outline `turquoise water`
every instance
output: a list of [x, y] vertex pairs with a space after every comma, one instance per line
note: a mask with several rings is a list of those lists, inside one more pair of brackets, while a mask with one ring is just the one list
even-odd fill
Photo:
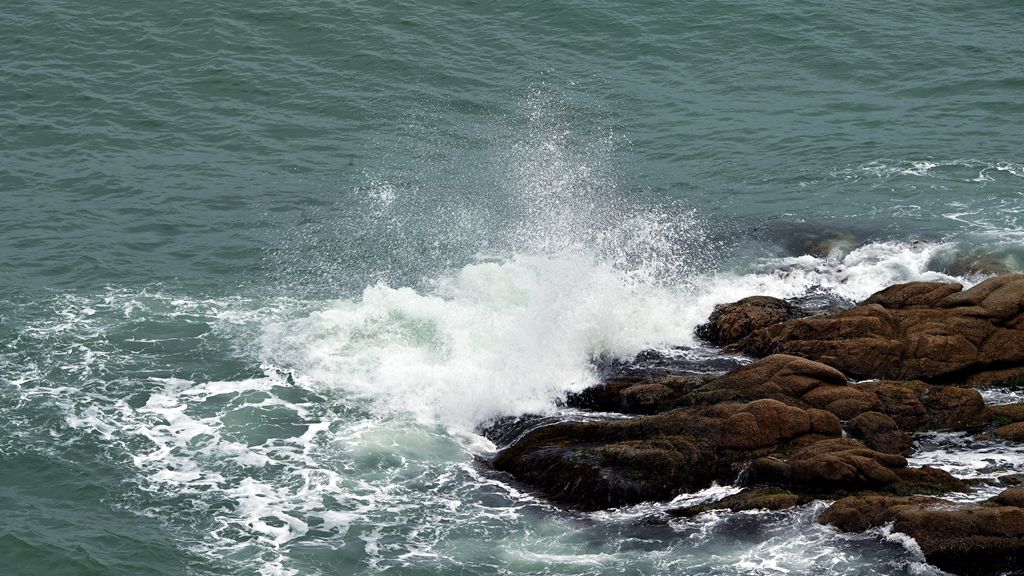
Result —
[[[951, 278], [953, 260], [977, 252], [1010, 269], [1024, 270], [1024, 3], [995, 0], [969, 3], [807, 3], [532, 2], [519, 4], [359, 2], [133, 3], [8, 2], [0, 8], [0, 385], [0, 562], [6, 574], [561, 574], [932, 573], [897, 535], [839, 536], [812, 523], [818, 504], [789, 513], [704, 517], [688, 523], [659, 524], [659, 504], [593, 515], [555, 509], [485, 465], [496, 447], [478, 433], [494, 417], [559, 412], [557, 398], [596, 381], [592, 360], [695, 342], [691, 333], [716, 304], [759, 292], [791, 297], [820, 292], [855, 301], [896, 280]], [[955, 469], [974, 449], [940, 442], [935, 461]], [[839, 238], [832, 253], [804, 254], [813, 243]]]

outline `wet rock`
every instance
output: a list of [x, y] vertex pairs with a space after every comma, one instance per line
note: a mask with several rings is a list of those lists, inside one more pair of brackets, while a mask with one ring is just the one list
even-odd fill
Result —
[[833, 438], [819, 441], [794, 451], [784, 460], [777, 457], [764, 457], [753, 460], [743, 478], [744, 485], [773, 485], [803, 492], [831, 493], [867, 490], [882, 491], [897, 494], [932, 493], [938, 494], [953, 491], [970, 491], [965, 484], [944, 471], [928, 467], [908, 468], [906, 459], [899, 455], [875, 451], [853, 438]]
[[989, 279], [966, 291], [952, 291], [956, 286], [922, 282], [897, 285], [876, 294], [860, 305], [837, 314], [791, 320], [758, 329], [732, 346], [756, 356], [784, 353], [823, 362], [854, 378], [884, 378], [900, 380], [922, 380], [935, 383], [964, 381], [972, 375], [988, 371], [1024, 368], [1024, 275], [1006, 275]]
[[718, 378], [695, 391], [692, 395], [694, 402], [710, 404], [729, 401], [747, 401], [767, 398], [789, 403], [801, 398], [808, 393], [824, 386], [836, 386], [845, 387], [847, 383], [845, 376], [835, 369], [820, 363], [793, 356], [780, 354], [769, 356], [735, 370]]
[[558, 424], [535, 430], [497, 455], [494, 466], [535, 487], [551, 499], [584, 509], [596, 509], [655, 500], [666, 500], [680, 493], [696, 491], [708, 487], [713, 481], [732, 482], [745, 464], [753, 458], [770, 454], [787, 445], [808, 443], [838, 433], [839, 427], [835, 417], [822, 412], [814, 413], [772, 400], [760, 400], [744, 404], [732, 403], [675, 410], [662, 414], [621, 421]]
[[997, 428], [993, 433], [997, 436], [1004, 439], [1019, 442], [1024, 440], [1024, 422], [1016, 422]]
[[846, 425], [846, 429], [852, 437], [861, 439], [867, 447], [880, 452], [909, 456], [912, 451], [912, 439], [910, 435], [900, 429], [893, 419], [879, 412], [870, 411], [862, 413], [849, 421]]
[[777, 488], [749, 488], [714, 502], [705, 503], [668, 510], [669, 515], [675, 517], [692, 517], [705, 512], [716, 510], [728, 510], [734, 512], [753, 510], [781, 510], [805, 504], [813, 500], [814, 496], [796, 494]]
[[876, 381], [854, 384], [855, 388], [873, 394], [879, 401], [881, 407], [879, 411], [889, 416], [905, 431], [943, 430], [976, 430], [985, 427], [991, 420], [991, 415], [980, 393], [973, 389], [948, 386], [931, 386], [921, 381]]
[[990, 410], [994, 417], [1007, 423], [1018, 422], [1024, 421], [1024, 403], [1016, 403], [1018, 404], [996, 405], [990, 406]]
[[892, 523], [892, 530], [906, 534], [915, 539], [928, 561], [943, 570], [967, 576], [993, 575], [1018, 570], [1024, 565], [1024, 508], [1020, 508], [1022, 501], [1022, 489], [1013, 488], [986, 502], [975, 504], [956, 504], [942, 499], [919, 496], [900, 497], [871, 495], [853, 496], [837, 501], [822, 513], [818, 521], [848, 532], [858, 532]]
[[992, 502], [998, 504], [1006, 506], [1015, 506], [1020, 508], [1024, 508], [1024, 488], [1011, 488], [1004, 491], [991, 499]]
[[611, 378], [599, 385], [568, 396], [565, 402], [568, 407], [605, 412], [616, 412], [628, 414], [652, 414], [666, 411], [678, 407], [690, 392], [713, 380], [712, 376], [689, 375], [685, 376], [667, 375], [650, 377], [635, 376]]
[[1019, 486], [1024, 485], [1024, 476], [1013, 474], [1001, 476], [997, 479], [1000, 484], [1006, 486]]
[[789, 320], [805, 316], [799, 309], [783, 300], [765, 296], [752, 296], [730, 304], [716, 306], [707, 323], [698, 327], [695, 332], [698, 337], [718, 346], [723, 346], [737, 342], [756, 330]]
[[911, 282], [907, 283], [894, 285], [876, 293], [864, 301], [862, 305], [878, 304], [885, 308], [892, 309], [925, 308], [934, 307], [945, 298], [961, 291], [964, 286], [956, 283], [930, 282]]
[[924, 406], [927, 414], [927, 423], [922, 428], [933, 430], [969, 430], [981, 428], [991, 421], [991, 413], [978, 391], [972, 389], [950, 386], [932, 386], [923, 389], [919, 388], [918, 397]]
[[966, 380], [966, 384], [971, 387], [982, 388], [1001, 386], [1024, 386], [1024, 367], [1006, 369], [985, 371], [970, 375]]
[[995, 255], [981, 252], [972, 252], [956, 258], [943, 268], [943, 272], [952, 276], [967, 277], [1001, 275], [1013, 273], [1002, 259]]

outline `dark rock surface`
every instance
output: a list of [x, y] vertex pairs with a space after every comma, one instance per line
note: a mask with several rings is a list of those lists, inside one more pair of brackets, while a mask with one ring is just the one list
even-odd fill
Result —
[[898, 497], [873, 495], [852, 496], [835, 502], [819, 516], [819, 522], [831, 525], [845, 532], [859, 532], [893, 522], [893, 530], [913, 537], [929, 562], [942, 569], [965, 576], [996, 574], [1020, 570], [1024, 564], [1024, 498], [1024, 489], [1012, 488], [986, 502], [975, 504], [956, 504], [942, 499], [919, 496]]
[[728, 510], [735, 512], [750, 510], [781, 510], [808, 503], [816, 498], [812, 496], [797, 494], [778, 488], [771, 488], [759, 487], [745, 489], [739, 493], [728, 496], [720, 500], [673, 509], [669, 511], [669, 515], [675, 517], [692, 517], [705, 512], [715, 510]]
[[994, 405], [989, 408], [991, 412], [996, 418], [1003, 420], [1005, 423], [1018, 422], [1024, 421], [1024, 403], [1016, 403], [1018, 404]]
[[823, 411], [799, 409], [771, 399], [745, 403], [729, 403], [675, 410], [662, 414], [618, 421], [556, 424], [533, 431], [497, 456], [494, 466], [537, 488], [549, 498], [583, 509], [596, 509], [654, 500], [667, 500], [682, 492], [692, 492], [708, 487], [713, 481], [732, 482], [750, 459], [770, 454], [786, 446], [811, 443], [822, 438], [839, 436], [841, 429], [835, 417]]
[[863, 490], [871, 490], [897, 494], [913, 494], [924, 493], [939, 494], [954, 491], [968, 492], [967, 486], [946, 472], [932, 467], [908, 468], [906, 459], [899, 455], [880, 452], [866, 447], [863, 443], [851, 438], [835, 438], [820, 441], [794, 451], [784, 460], [773, 457], [758, 458], [752, 462], [743, 479], [743, 484], [779, 486], [808, 493], [831, 494]]

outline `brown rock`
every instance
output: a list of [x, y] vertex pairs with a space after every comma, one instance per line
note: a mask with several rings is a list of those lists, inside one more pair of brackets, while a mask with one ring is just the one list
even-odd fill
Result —
[[740, 367], [700, 388], [692, 395], [696, 403], [714, 403], [730, 401], [745, 401], [768, 398], [790, 403], [822, 385], [846, 385], [846, 378], [839, 371], [820, 363], [793, 356], [779, 354], [769, 356], [745, 366]]
[[682, 492], [691, 492], [708, 487], [713, 481], [732, 482], [740, 470], [750, 459], [772, 453], [784, 446], [819, 439], [828, 433], [839, 433], [838, 422], [830, 415], [801, 409], [772, 400], [760, 400], [745, 404], [728, 404], [680, 409], [662, 414], [627, 420], [557, 424], [535, 430], [497, 455], [494, 466], [537, 488], [548, 497], [583, 509], [595, 509], [653, 500], [666, 500]]
[[716, 306], [707, 323], [697, 327], [696, 336], [718, 346], [723, 346], [740, 340], [755, 330], [785, 321], [803, 316], [802, 312], [794, 306], [780, 299], [764, 296], [752, 296], [730, 304]]
[[1011, 269], [999, 258], [992, 254], [973, 252], [957, 258], [942, 270], [946, 274], [959, 277], [1000, 275], [1013, 273]]
[[919, 379], [934, 382], [962, 381], [974, 374], [996, 370], [1024, 368], [1024, 275], [1007, 275], [989, 279], [966, 291], [953, 290], [959, 285], [941, 285], [934, 283], [911, 283], [894, 286], [876, 294], [857, 307], [832, 315], [791, 320], [758, 329], [733, 345], [737, 348], [758, 356], [781, 353], [803, 357], [828, 364], [855, 378]]
[[846, 428], [852, 437], [861, 439], [867, 447], [882, 452], [909, 456], [912, 451], [912, 439], [909, 434], [901, 430], [893, 419], [881, 413], [872, 411], [862, 413], [848, 422]]
[[1024, 367], [1019, 367], [1009, 369], [985, 371], [970, 375], [966, 380], [966, 384], [972, 387], [981, 388], [1001, 386], [1015, 386], [1024, 385]]
[[953, 491], [969, 491], [965, 484], [943, 471], [926, 467], [918, 469], [907, 468], [907, 460], [901, 456], [872, 450], [853, 438], [833, 438], [819, 441], [803, 448], [795, 450], [786, 460], [772, 457], [759, 458], [752, 461], [743, 478], [744, 485], [769, 484], [803, 492], [831, 493], [864, 490], [874, 490], [900, 494], [923, 493], [941, 493]]
[[919, 397], [928, 389], [928, 385], [920, 381], [901, 382], [897, 381], [877, 381], [856, 384], [855, 388], [874, 394], [882, 407], [878, 410], [891, 417], [903, 430], [912, 431], [926, 428], [929, 421], [927, 410]]
[[1024, 441], [1024, 422], [1017, 422], [997, 428], [993, 433], [1001, 438], [1014, 441]]
[[945, 298], [962, 290], [962, 284], [935, 282], [911, 282], [903, 284], [897, 284], [876, 293], [865, 300], [862, 304], [878, 304], [887, 309], [918, 308], [934, 307]]
[[1024, 421], [1024, 403], [1016, 403], [1018, 404], [996, 405], [989, 406], [991, 412], [995, 417], [1004, 419], [1009, 422], [1020, 422]]
[[625, 389], [620, 393], [622, 398], [623, 412], [628, 413], [647, 414], [657, 412], [661, 406], [665, 405], [678, 396], [671, 388], [659, 383], [633, 385]]
[[872, 394], [851, 386], [822, 386], [804, 395], [803, 400], [808, 404], [830, 412], [842, 419], [849, 419], [868, 411], [877, 410], [881, 408], [878, 398]]
[[1008, 506], [1015, 506], [1020, 508], [1024, 508], [1024, 488], [1011, 488], [1004, 491], [990, 500], [997, 504]]
[[821, 363], [789, 355], [777, 354], [766, 357], [728, 373], [697, 389], [686, 397], [691, 404], [712, 404], [722, 402], [742, 402], [768, 398], [801, 408], [815, 408], [830, 412], [842, 420], [848, 420], [866, 412], [880, 412], [890, 417], [905, 431], [924, 430], [967, 430], [985, 427], [992, 419], [980, 395], [976, 390], [951, 387], [934, 387], [920, 381], [877, 381], [850, 385], [840, 372]]
[[985, 426], [991, 421], [992, 415], [978, 391], [972, 389], [949, 386], [935, 386], [927, 389], [919, 396], [928, 415], [927, 428], [933, 430], [962, 430], [977, 429]]
[[691, 391], [715, 379], [710, 376], [686, 375], [660, 375], [648, 377], [639, 377], [635, 376], [611, 378], [601, 384], [570, 395], [566, 398], [566, 405], [575, 408], [605, 412], [618, 412], [628, 414], [652, 414], [666, 411], [678, 407]]
[[818, 522], [832, 525], [843, 531], [858, 532], [874, 527], [892, 523], [894, 531], [904, 533], [915, 539], [929, 562], [944, 570], [967, 576], [993, 575], [1019, 569], [1024, 561], [1024, 510], [1019, 505], [1022, 499], [1019, 489], [1011, 489], [985, 503], [960, 505], [940, 499], [917, 496], [904, 497], [882, 496], [853, 496], [837, 501], [822, 513]]

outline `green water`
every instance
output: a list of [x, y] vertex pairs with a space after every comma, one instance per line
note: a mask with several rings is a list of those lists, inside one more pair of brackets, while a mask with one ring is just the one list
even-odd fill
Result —
[[[853, 300], [896, 280], [949, 277], [947, 263], [977, 251], [1014, 270], [1024, 266], [1024, 4], [1010, 0], [965, 3], [641, 2], [414, 3], [410, 2], [14, 2], [0, 6], [0, 510], [0, 573], [13, 575], [270, 574], [695, 574], [784, 573], [889, 574], [928, 569], [894, 539], [875, 534], [843, 538], [813, 524], [814, 507], [785, 514], [715, 518], [670, 526], [640, 522], [653, 508], [587, 516], [553, 508], [485, 466], [495, 447], [474, 432], [492, 417], [553, 410], [558, 396], [594, 382], [591, 357], [628, 357], [649, 346], [694, 345], [691, 332], [716, 303], [763, 291], [786, 297], [822, 291]], [[803, 255], [808, 241], [839, 237], [846, 243], [826, 259]]]

